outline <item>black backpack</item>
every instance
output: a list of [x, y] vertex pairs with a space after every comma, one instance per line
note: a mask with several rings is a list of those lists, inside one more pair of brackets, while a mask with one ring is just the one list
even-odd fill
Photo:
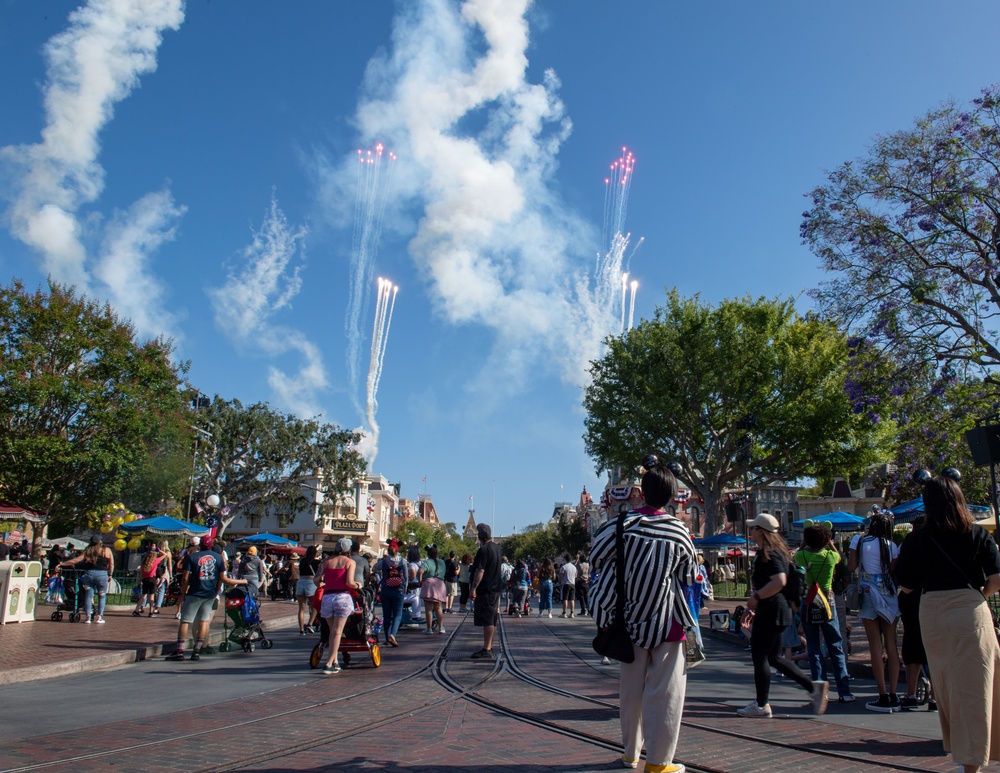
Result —
[[787, 576], [787, 581], [782, 590], [783, 596], [792, 604], [798, 606], [807, 593], [807, 585], [805, 568], [790, 560]]

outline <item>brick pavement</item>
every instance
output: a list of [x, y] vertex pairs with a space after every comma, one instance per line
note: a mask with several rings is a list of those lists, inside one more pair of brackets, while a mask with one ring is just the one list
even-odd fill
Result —
[[[585, 773], [618, 767], [613, 754], [584, 742], [551, 735], [450, 696], [427, 678], [382, 688], [426, 662], [446, 638], [405, 633], [400, 650], [386, 649], [382, 669], [353, 668], [329, 679], [305, 670], [306, 684], [270, 693], [265, 711], [249, 712], [242, 701], [162, 717], [155, 721], [124, 720], [95, 728], [8, 744], [0, 751], [0, 768], [42, 764], [76, 754], [82, 758], [48, 769], [84, 771], [124, 767], [133, 772], [212, 769], [348, 771], [496, 771], [500, 773], [558, 771]], [[912, 717], [872, 715], [856, 703], [819, 719], [787, 708], [775, 720], [753, 723], [737, 718], [721, 694], [732, 697], [733, 689], [717, 690], [712, 680], [706, 690], [691, 681], [678, 757], [719, 770], [779, 773], [809, 766], [834, 766], [843, 773], [872, 769], [782, 748], [756, 746], [748, 759], [748, 744], [729, 734], [742, 734], [856, 755], [885, 770], [904, 764], [928, 771], [953, 770], [937, 739], [912, 734]], [[617, 666], [601, 666], [589, 648], [594, 626], [590, 620], [530, 619], [504, 620], [509, 642], [519, 665], [531, 675], [573, 691], [617, 702]], [[171, 647], [176, 621], [171, 617], [133, 619], [127, 611], [115, 612], [104, 627], [41, 621], [0, 627], [0, 668], [6, 670], [24, 656], [6, 653], [19, 637], [37, 650], [33, 661], [95, 656], [154, 642]], [[531, 709], [561, 724], [574, 723], [591, 732], [617, 739], [617, 716], [605, 707], [574, 705], [569, 698], [545, 695], [504, 674], [483, 690], [500, 702]], [[466, 683], [489, 671], [489, 664], [469, 661], [467, 656], [480, 645], [479, 632], [468, 626], [452, 646], [448, 671]], [[717, 669], [733, 668], [747, 690], [746, 653], [714, 644], [712, 659], [694, 673], [699, 681]], [[282, 746], [300, 745], [301, 749], [271, 761], [249, 762], [279, 739]], [[185, 671], [225, 674], [225, 655], [197, 664], [177, 664]], [[266, 623], [294, 614], [294, 604], [265, 602], [262, 614]], [[133, 747], [113, 756], [86, 757], [93, 751], [120, 746], [124, 739], [133, 739]], [[857, 719], [876, 722], [875, 728], [844, 724], [849, 710]], [[144, 745], [170, 739], [169, 753]], [[382, 721], [397, 708], [409, 709], [389, 722]], [[435, 702], [433, 710], [419, 712], [419, 707]]]

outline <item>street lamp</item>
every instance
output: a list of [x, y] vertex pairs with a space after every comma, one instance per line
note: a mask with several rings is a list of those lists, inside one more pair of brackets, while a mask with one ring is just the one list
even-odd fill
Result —
[[197, 433], [192, 462], [192, 470], [190, 479], [189, 494], [185, 517], [190, 517], [191, 508], [192, 506], [194, 482], [197, 464], [197, 454], [202, 436], [212, 441], [213, 436], [210, 432], [195, 426], [191, 425], [191, 429]]

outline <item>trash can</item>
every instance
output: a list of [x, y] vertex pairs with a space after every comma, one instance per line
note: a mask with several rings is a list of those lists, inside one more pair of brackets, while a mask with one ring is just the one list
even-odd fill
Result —
[[11, 622], [34, 621], [38, 589], [41, 577], [41, 562], [29, 561], [0, 561], [0, 624]]

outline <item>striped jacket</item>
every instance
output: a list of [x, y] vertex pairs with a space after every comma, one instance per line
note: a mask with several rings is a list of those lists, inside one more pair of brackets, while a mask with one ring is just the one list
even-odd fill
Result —
[[[697, 624], [685, 600], [683, 585], [694, 584], [697, 572], [697, 557], [686, 527], [683, 522], [665, 513], [645, 507], [627, 514], [624, 531], [625, 589], [625, 618], [631, 638], [638, 646], [649, 649], [666, 640], [674, 619], [684, 628]], [[608, 626], [614, 614], [616, 601], [616, 516], [605, 524], [595, 535], [591, 551], [591, 562], [600, 566], [599, 576], [591, 588], [591, 602], [597, 613], [596, 621], [599, 626]]]

